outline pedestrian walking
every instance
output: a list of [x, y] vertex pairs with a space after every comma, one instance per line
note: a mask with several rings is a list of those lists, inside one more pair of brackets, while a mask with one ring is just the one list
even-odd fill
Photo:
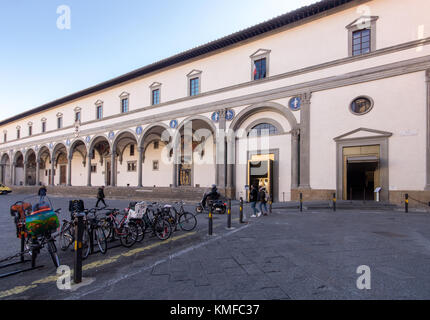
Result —
[[40, 197], [39, 203], [43, 203], [44, 201], [44, 199], [47, 194], [47, 190], [45, 186], [46, 185], [42, 185], [38, 192], [38, 196]]
[[107, 206], [104, 200], [105, 198], [104, 190], [104, 186], [103, 186], [98, 189], [98, 190], [96, 206], [98, 209], [99, 202], [102, 202], [103, 203], [106, 208]]
[[[266, 190], [264, 186], [263, 185], [260, 189], [258, 194], [259, 206], [260, 211], [258, 216], [261, 216], [262, 213], [265, 217], [266, 216], [268, 215], [267, 204], [267, 199]], [[264, 206], [264, 210], [263, 212], [263, 208]]]
[[252, 185], [251, 184], [250, 197], [249, 202], [251, 203], [251, 207], [253, 211], [253, 215], [252, 213], [251, 217], [257, 217], [257, 211], [256, 206], [258, 198], [258, 191], [256, 186]]

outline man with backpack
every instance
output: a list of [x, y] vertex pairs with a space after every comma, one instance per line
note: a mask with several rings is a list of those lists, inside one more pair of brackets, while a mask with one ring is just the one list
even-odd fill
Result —
[[38, 195], [40, 198], [39, 204], [40, 203], [44, 202], [44, 199], [47, 194], [47, 190], [45, 186], [43, 185], [42, 185], [38, 192]]
[[103, 186], [98, 189], [98, 190], [96, 206], [98, 209], [99, 202], [101, 201], [104, 205], [106, 208], [107, 206], [104, 200], [105, 198], [104, 190], [104, 186]]

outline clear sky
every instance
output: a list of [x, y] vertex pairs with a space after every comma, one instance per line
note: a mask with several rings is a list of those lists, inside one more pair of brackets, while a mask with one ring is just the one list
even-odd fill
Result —
[[[142, 0], [0, 0], [0, 120], [4, 119], [141, 67], [272, 18], [297, 8], [317, 2], [317, 0], [164, 0], [153, 1]], [[57, 8], [62, 5], [70, 6], [71, 22], [70, 29], [61, 30], [57, 28]]]

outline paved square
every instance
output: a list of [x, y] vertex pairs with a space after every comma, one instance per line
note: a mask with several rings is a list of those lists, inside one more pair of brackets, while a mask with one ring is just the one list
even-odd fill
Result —
[[[233, 230], [226, 230], [226, 216], [215, 216], [215, 237], [207, 237], [207, 218], [199, 215], [199, 226], [195, 233], [176, 233], [169, 242], [162, 243], [154, 239], [146, 239], [129, 250], [122, 248], [112, 249], [104, 256], [94, 255], [84, 262], [84, 277], [93, 278], [94, 282], [73, 292], [57, 290], [55, 272], [46, 254], [40, 256], [46, 266], [39, 271], [35, 271], [0, 280], [0, 297], [4, 299], [217, 299], [430, 299], [430, 215], [423, 213], [381, 212], [336, 211], [308, 211], [300, 213], [296, 210], [275, 209], [269, 217], [251, 218], [249, 225], [239, 225], [238, 220], [238, 209], [233, 209]], [[10, 202], [14, 196], [0, 197], [0, 204], [2, 211], [0, 236], [3, 244], [0, 256], [4, 256], [18, 248], [18, 241], [14, 236], [14, 226], [7, 210]], [[362, 265], [369, 266], [371, 273], [371, 290], [359, 290], [356, 284], [358, 277], [357, 268]], [[72, 266], [72, 252], [60, 252], [61, 262]], [[54, 198], [53, 202], [66, 208], [67, 199]], [[125, 201], [111, 202], [120, 208], [126, 205]]]

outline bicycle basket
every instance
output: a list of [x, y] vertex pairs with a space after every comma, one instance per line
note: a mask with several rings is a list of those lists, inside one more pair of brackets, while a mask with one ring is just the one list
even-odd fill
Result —
[[26, 217], [25, 222], [28, 233], [33, 236], [37, 236], [53, 232], [60, 226], [59, 221], [57, 213], [48, 207], [47, 209], [43, 209], [39, 211], [34, 212], [30, 215]]

